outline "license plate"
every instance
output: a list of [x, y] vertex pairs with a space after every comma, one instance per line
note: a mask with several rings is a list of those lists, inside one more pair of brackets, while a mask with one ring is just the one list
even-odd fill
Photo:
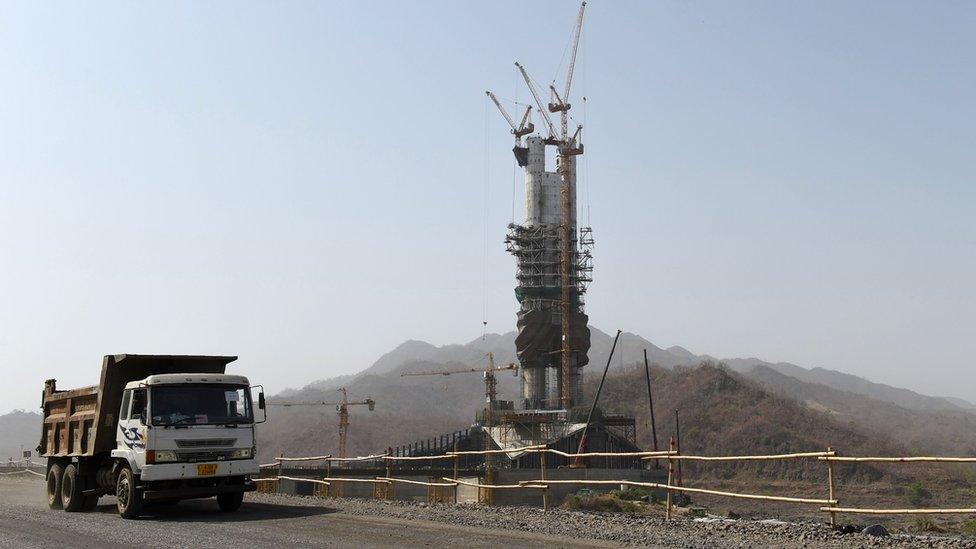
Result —
[[205, 476], [214, 475], [217, 473], [218, 465], [216, 464], [197, 464], [197, 474], [201, 476]]

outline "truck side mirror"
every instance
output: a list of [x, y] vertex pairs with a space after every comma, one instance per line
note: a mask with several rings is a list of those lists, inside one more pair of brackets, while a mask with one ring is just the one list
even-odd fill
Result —
[[260, 388], [260, 392], [258, 393], [257, 404], [257, 408], [263, 411], [263, 418], [258, 422], [255, 413], [254, 424], [263, 423], [267, 421], [267, 417], [266, 402], [264, 393], [262, 385], [255, 385], [250, 388], [251, 390], [255, 389]]

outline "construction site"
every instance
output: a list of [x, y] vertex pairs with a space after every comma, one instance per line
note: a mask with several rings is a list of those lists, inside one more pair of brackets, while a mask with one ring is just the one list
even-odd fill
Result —
[[[555, 81], [542, 92], [526, 67], [516, 61], [515, 67], [534, 101], [513, 116], [494, 92], [485, 92], [510, 128], [514, 141], [512, 152], [524, 180], [525, 220], [510, 224], [504, 242], [516, 265], [516, 364], [497, 365], [489, 352], [483, 368], [406, 372], [403, 376], [481, 375], [484, 380], [485, 405], [473, 419], [472, 427], [390, 447], [389, 455], [405, 459], [437, 456], [452, 452], [471, 452], [457, 464], [465, 475], [489, 483], [513, 484], [530, 477], [519, 470], [539, 468], [543, 454], [525, 452], [525, 448], [545, 447], [567, 453], [640, 453], [636, 438], [636, 419], [614, 412], [612, 402], [599, 402], [599, 394], [584, 396], [581, 382], [584, 367], [589, 364], [590, 334], [584, 299], [588, 284], [592, 281], [594, 241], [592, 227], [580, 226], [577, 219], [577, 159], [585, 152], [582, 123], [571, 127], [572, 87], [587, 3], [581, 3], [570, 40], [568, 61], [562, 85], [557, 89]], [[627, 478], [631, 480], [664, 480], [666, 472], [648, 467], [637, 456], [609, 456], [549, 463], [558, 470], [567, 467], [567, 478], [585, 470], [587, 478]], [[371, 411], [376, 403], [366, 395], [363, 401], [349, 402], [343, 387], [341, 400], [334, 402], [271, 402], [275, 406], [335, 406], [339, 416], [339, 439], [335, 456], [345, 459], [350, 406], [367, 405]], [[498, 375], [516, 375], [521, 383], [519, 400], [499, 400], [496, 388]], [[521, 493], [508, 491], [503, 498], [483, 489], [478, 500], [488, 503], [523, 503]], [[371, 479], [383, 470], [365, 469], [353, 472]], [[447, 471], [427, 471], [428, 463], [422, 464], [418, 476], [442, 474]], [[572, 490], [568, 487], [556, 494], [558, 502]], [[555, 158], [555, 171], [546, 171]], [[408, 474], [409, 465], [397, 467]], [[350, 496], [350, 487], [342, 488]]]
[[[601, 102], [621, 101], [612, 111], [587, 115], [586, 34], [602, 23], [584, 2], [534, 9], [527, 31], [505, 36], [512, 14], [486, 8], [478, 25], [465, 28], [445, 6], [422, 6], [410, 22], [393, 6], [357, 12], [353, 26], [330, 6], [316, 14], [309, 37], [340, 36], [343, 51], [316, 44], [320, 72], [288, 67], [330, 111], [319, 119], [297, 107], [301, 99], [273, 89], [258, 99], [300, 119], [288, 128], [267, 112], [257, 124], [252, 150], [287, 149], [261, 176], [275, 185], [221, 189], [221, 205], [253, 191], [258, 203], [240, 217], [257, 228], [220, 233], [199, 256], [167, 255], [141, 240], [114, 242], [113, 255], [147, 247], [174, 264], [224, 263], [218, 273], [165, 303], [134, 299], [179, 276], [155, 265], [151, 285], [133, 288], [126, 309], [161, 311], [182, 307], [197, 316], [211, 294], [223, 305], [245, 301], [225, 290], [241, 278], [254, 303], [274, 303], [272, 314], [258, 306], [221, 310], [203, 325], [149, 324], [139, 330], [185, 345], [232, 318], [245, 324], [212, 345], [249, 345], [254, 333], [270, 340], [255, 358], [234, 354], [104, 354], [98, 383], [77, 387], [74, 370], [54, 368], [43, 384], [39, 414], [14, 410], [10, 424], [40, 423], [40, 443], [2, 440], [15, 452], [0, 467], [0, 546], [117, 546], [117, 526], [98, 504], [108, 500], [130, 528], [125, 543], [212, 547], [234, 544], [326, 546], [795, 547], [976, 547], [976, 507], [972, 503], [976, 405], [955, 396], [930, 396], [819, 366], [808, 368], [740, 350], [737, 342], [776, 323], [798, 323], [796, 341], [770, 329], [761, 349], [817, 348], [801, 358], [815, 365], [843, 355], [837, 331], [859, 332], [881, 305], [815, 278], [839, 271], [853, 280], [856, 267], [811, 256], [801, 277], [757, 250], [795, 247], [805, 232], [828, 231], [814, 191], [802, 186], [743, 190], [760, 171], [752, 157], [736, 173], [718, 141], [743, 137], [734, 132], [709, 134], [711, 123], [744, 101], [732, 93], [741, 66], [697, 88], [688, 74], [723, 73], [702, 61], [723, 47], [738, 65], [762, 64], [766, 35], [754, 51], [737, 43], [757, 32], [750, 18], [737, 36], [725, 36], [729, 22], [669, 11], [690, 35], [682, 56], [634, 69], [651, 51], [630, 52], [653, 27], [616, 12], [600, 36]], [[476, 205], [477, 143], [464, 128], [451, 162], [424, 161], [409, 174], [403, 159], [440, 143], [430, 119], [436, 84], [409, 74], [420, 60], [442, 69], [485, 108], [484, 195]], [[597, 208], [659, 198], [610, 189], [617, 176], [675, 187], [727, 175], [729, 187], [666, 195], [656, 210], [620, 209], [590, 223], [590, 190], [599, 195]], [[769, 82], [744, 89], [758, 104], [735, 114], [790, 121], [782, 112], [816, 112], [800, 101], [760, 115], [785, 73], [824, 70], [816, 60], [778, 59]], [[633, 160], [651, 148], [638, 133], [658, 123], [678, 144], [655, 155], [685, 153], [680, 169]], [[709, 244], [692, 252], [701, 262], [680, 264], [682, 251], [656, 256], [660, 242], [682, 240], [696, 221], [717, 211], [724, 215], [701, 229]], [[288, 61], [248, 49], [241, 88]], [[805, 136], [794, 126], [777, 134], [811, 157], [836, 134]], [[814, 322], [820, 309], [834, 311], [845, 298], [858, 302], [832, 333]], [[804, 180], [814, 161], [783, 161], [772, 180]], [[458, 165], [468, 170], [426, 196], [415, 188], [425, 174], [458, 173]], [[512, 216], [492, 215], [502, 201], [492, 197], [512, 171]], [[303, 145], [328, 157], [317, 169], [289, 163]], [[501, 77], [473, 54], [440, 55], [463, 44], [512, 71]], [[396, 55], [408, 30], [412, 40], [438, 34], [406, 61]], [[638, 293], [664, 295], [683, 276], [690, 279], [681, 299], [638, 300]], [[762, 216], [755, 231], [722, 238], [730, 223]], [[422, 114], [428, 125], [407, 139], [385, 136], [376, 128], [416, 128]], [[601, 167], [591, 181], [589, 160], [641, 165], [630, 172]], [[360, 95], [396, 114], [361, 117]], [[686, 326], [667, 315], [684, 304], [701, 316]], [[846, 233], [819, 235], [823, 249], [856, 240]], [[476, 251], [478, 207], [484, 208], [484, 259]], [[169, 233], [189, 223], [160, 205]], [[801, 303], [794, 290], [805, 282], [821, 303]], [[117, 329], [101, 338], [155, 344]], [[247, 179], [231, 160], [217, 178]], [[268, 188], [284, 197], [279, 212], [267, 210]], [[617, 243], [632, 238], [604, 263], [600, 245]], [[720, 158], [714, 173], [694, 164], [708, 154]], [[309, 178], [322, 187], [289, 187], [288, 177]], [[722, 293], [708, 283], [725, 277], [738, 286]], [[653, 231], [636, 232], [645, 217], [661, 216]], [[887, 349], [902, 340], [879, 332], [877, 345]], [[320, 141], [310, 127], [342, 127]], [[483, 296], [475, 290], [477, 262], [483, 261]], [[873, 188], [854, 205], [883, 202]], [[856, 249], [849, 254], [871, 255], [887, 243]], [[679, 91], [655, 94], [656, 78]], [[239, 214], [206, 212], [214, 224]], [[476, 40], [469, 30], [479, 25], [493, 30]], [[365, 131], [343, 117], [356, 110]], [[128, 203], [109, 211], [153, 210]], [[335, 199], [356, 186], [357, 200]], [[329, 230], [307, 221], [331, 217]], [[830, 177], [860, 167], [851, 160]], [[803, 209], [794, 222], [778, 212]], [[306, 201], [315, 202], [314, 216], [300, 210]], [[906, 260], [882, 268], [907, 271]], [[358, 66], [368, 52], [380, 61]], [[741, 259], [741, 273], [724, 267]], [[709, 333], [697, 340], [681, 330]], [[647, 269], [673, 272], [652, 278]]]
[[[593, 229], [579, 224], [577, 165], [585, 153], [583, 125], [571, 116], [573, 106], [586, 100], [573, 94], [573, 82], [587, 2], [579, 7], [564, 56], [566, 71], [543, 90], [525, 65], [515, 61], [515, 71], [532, 98], [529, 104], [503, 99], [490, 90], [485, 93], [511, 131], [513, 158], [523, 184], [524, 220], [508, 224], [504, 247], [515, 260], [515, 361], [498, 365], [492, 352], [484, 354], [478, 367], [406, 368], [399, 377], [436, 381], [449, 377], [480, 376], [483, 380], [483, 405], [470, 420], [457, 417], [458, 429], [413, 440], [394, 441], [370, 455], [347, 456], [351, 409], [360, 405], [371, 411], [384, 405], [365, 393], [350, 401], [345, 387], [337, 389], [342, 396], [336, 401], [294, 401], [271, 399], [271, 407], [335, 407], [338, 414], [338, 439], [335, 452], [319, 456], [277, 456], [274, 462], [263, 465], [266, 474], [260, 486], [265, 492], [354, 497], [387, 500], [541, 506], [545, 510], [581, 493], [610, 492], [630, 487], [646, 491], [644, 498], [666, 500], [667, 518], [671, 519], [673, 504], [691, 505], [693, 494], [821, 506], [835, 527], [838, 512], [887, 513], [896, 511], [839, 507], [835, 493], [834, 462], [891, 462], [907, 458], [841, 458], [832, 447], [809, 451], [739, 456], [682, 456], [678, 409], [667, 441], [659, 441], [647, 348], [643, 349], [642, 391], [647, 404], [642, 418], [617, 411], [613, 400], [601, 397], [621, 332], [615, 333], [605, 364], [590, 364], [591, 334], [584, 300], [593, 276]], [[681, 463], [686, 462], [789, 462], [815, 459], [828, 465], [826, 498], [726, 492], [684, 485]], [[499, 399], [499, 381], [518, 379], [518, 398]], [[976, 458], [927, 457], [907, 461], [976, 462]], [[584, 392], [583, 373], [599, 381], [592, 395]], [[638, 445], [638, 425], [650, 432], [643, 434], [650, 447]], [[964, 509], [951, 509], [944, 512], [969, 512]]]

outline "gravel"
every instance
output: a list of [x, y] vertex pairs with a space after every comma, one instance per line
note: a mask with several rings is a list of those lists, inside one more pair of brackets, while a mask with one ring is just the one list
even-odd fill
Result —
[[851, 527], [852, 533], [839, 533], [820, 523], [718, 518], [678, 518], [667, 522], [656, 516], [557, 510], [544, 511], [531, 507], [488, 507], [477, 505], [452, 505], [249, 493], [241, 512], [220, 514], [213, 499], [184, 502], [179, 505], [156, 508], [144, 520], [126, 521], [116, 515], [112, 498], [106, 498], [94, 513], [66, 513], [46, 509], [41, 479], [6, 479], [0, 482], [0, 549], [12, 548], [133, 546], [219, 548], [235, 545], [259, 547], [375, 547], [408, 546], [491, 548], [501, 546], [542, 547], [631, 547], [732, 548], [738, 547], [805, 548], [893, 547], [976, 548], [976, 540], [950, 536], [892, 534], [888, 537], [869, 536]]
[[611, 513], [557, 510], [544, 511], [529, 507], [487, 507], [479, 505], [451, 505], [377, 500], [303, 497], [268, 494], [251, 494], [248, 499], [270, 503], [330, 507], [343, 514], [378, 516], [430, 521], [508, 531], [516, 530], [567, 538], [600, 540], [620, 546], [649, 546], [693, 548], [738, 547], [807, 547], [811, 548], [892, 547], [976, 548], [976, 539], [951, 536], [892, 534], [888, 537], [878, 537], [860, 533], [844, 534], [833, 530], [826, 524], [810, 522], [788, 522], [776, 520], [737, 520], [715, 517], [693, 519], [679, 518], [668, 521], [656, 517]]

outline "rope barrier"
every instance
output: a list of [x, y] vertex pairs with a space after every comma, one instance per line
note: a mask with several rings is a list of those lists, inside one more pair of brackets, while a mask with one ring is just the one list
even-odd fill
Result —
[[976, 509], [882, 509], [860, 508], [826, 507], [821, 507], [820, 510], [825, 512], [836, 513], [869, 514], [964, 514], [976, 514]]
[[521, 481], [520, 484], [533, 484], [537, 483], [560, 484], [607, 485], [619, 485], [661, 489], [673, 492], [688, 492], [737, 498], [810, 504], [827, 505], [836, 504], [837, 500], [787, 497], [788, 496], [775, 496], [755, 494], [745, 494], [679, 486], [665, 484], [623, 480], [588, 480], [584, 479], [560, 480], [547, 479], [547, 480], [535, 480]]
[[[706, 456], [684, 455], [674, 453], [670, 454], [669, 459], [678, 460], [711, 461], [743, 461], [776, 460], [812, 458], [825, 459], [834, 457], [834, 452], [808, 452], [806, 453], [778, 454], [768, 455], [721, 456]], [[643, 459], [656, 459], [651, 456]], [[665, 456], [669, 453], [665, 452]]]
[[479, 488], [492, 489], [518, 489], [522, 488], [541, 489], [547, 489], [549, 486], [537, 484], [526, 484], [502, 485], [487, 485], [469, 482], [458, 479], [453, 479], [445, 477], [442, 477], [443, 480], [458, 484]]
[[[829, 497], [825, 499], [732, 492], [672, 485], [670, 481], [666, 484], [628, 480], [538, 479], [521, 481], [517, 484], [484, 484], [445, 477], [440, 477], [444, 482], [429, 482], [389, 477], [389, 465], [386, 476], [372, 479], [327, 477], [322, 480], [279, 475], [255, 481], [269, 481], [288, 480], [326, 485], [335, 482], [353, 482], [391, 485], [395, 483], [432, 487], [456, 487], [462, 485], [482, 489], [529, 489], [548, 490], [551, 485], [604, 485], [629, 486], [665, 490], [669, 495], [674, 492], [684, 492], [743, 499], [817, 505], [820, 511], [831, 513], [831, 525], [835, 524], [835, 513], [892, 515], [899, 514], [976, 514], [976, 508], [888, 509], [838, 507], [839, 500], [834, 497], [833, 462], [868, 463], [908, 463], [919, 462], [976, 463], [976, 457], [944, 457], [940, 456], [886, 457], [873, 456], [867, 457], [838, 456], [831, 447], [824, 452], [806, 452], [760, 455], [714, 456], [681, 455], [674, 450], [650, 452], [609, 452], [567, 453], [540, 444], [518, 448], [491, 450], [455, 451], [433, 456], [393, 456], [382, 454], [345, 458], [335, 458], [330, 455], [306, 457], [279, 457], [275, 463], [260, 465], [259, 468], [281, 467], [282, 462], [301, 461], [331, 461], [347, 462], [384, 460], [385, 462], [455, 460], [463, 456], [507, 454], [517, 452], [551, 454], [571, 459], [595, 457], [629, 457], [643, 460], [666, 459], [671, 463], [682, 460], [711, 462], [815, 459], [828, 464], [828, 477]], [[7, 475], [28, 473], [43, 477], [40, 473], [26, 470], [0, 474]]]
[[323, 477], [323, 480], [330, 482], [351, 482], [372, 483], [389, 484], [389, 482], [385, 480], [377, 478], [378, 479], [368, 479], [346, 478], [327, 477]]
[[281, 476], [276, 476], [278, 477], [258, 479], [263, 481], [274, 480], [289, 480], [299, 482], [306, 482], [319, 484], [329, 486], [331, 482], [319, 480], [299, 477]]
[[899, 463], [922, 462], [972, 463], [976, 463], [976, 457], [857, 457], [835, 456], [826, 456], [817, 458], [822, 461], [851, 462], [894, 462]]
[[413, 480], [405, 479], [400, 479], [388, 477], [377, 477], [377, 480], [384, 480], [390, 483], [400, 483], [418, 485], [426, 486], [445, 487], [452, 487], [458, 485], [452, 481], [449, 483], [441, 483], [417, 481]]

